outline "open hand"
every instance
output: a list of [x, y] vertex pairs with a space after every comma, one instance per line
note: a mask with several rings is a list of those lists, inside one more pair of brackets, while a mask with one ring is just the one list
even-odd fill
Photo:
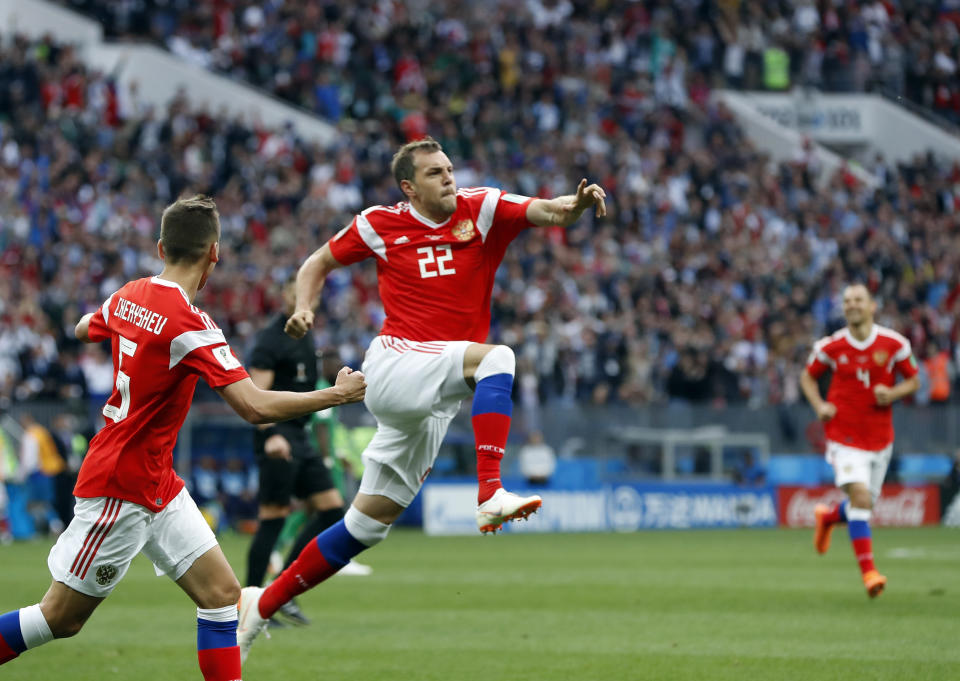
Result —
[[596, 217], [601, 217], [606, 216], [605, 196], [605, 192], [599, 185], [595, 184], [587, 185], [587, 181], [584, 177], [578, 185], [576, 194], [574, 198], [574, 205], [571, 211], [581, 213], [591, 206], [596, 206]]

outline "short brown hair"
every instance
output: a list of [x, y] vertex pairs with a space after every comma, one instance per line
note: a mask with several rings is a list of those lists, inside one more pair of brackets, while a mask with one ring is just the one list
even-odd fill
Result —
[[166, 260], [171, 264], [196, 262], [202, 258], [209, 248], [210, 244], [219, 240], [219, 216], [214, 199], [204, 195], [197, 195], [192, 197], [179, 199], [165, 209], [162, 215], [160, 239], [163, 247]]
[[407, 143], [400, 148], [393, 157], [391, 164], [391, 171], [398, 185], [404, 180], [413, 181], [415, 172], [414, 155], [419, 152], [431, 153], [443, 150], [441, 146], [433, 137], [428, 136], [422, 139]]

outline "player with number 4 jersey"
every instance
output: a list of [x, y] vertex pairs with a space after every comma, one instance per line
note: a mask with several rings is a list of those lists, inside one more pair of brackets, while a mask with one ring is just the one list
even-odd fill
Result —
[[541, 497], [516, 495], [501, 487], [500, 468], [511, 420], [515, 357], [509, 346], [487, 344], [493, 279], [509, 244], [526, 228], [552, 225], [569, 226], [589, 208], [605, 216], [604, 190], [582, 179], [575, 194], [548, 200], [521, 196], [488, 187], [457, 189], [452, 164], [436, 141], [428, 138], [403, 146], [394, 157], [391, 170], [407, 201], [391, 206], [369, 207], [307, 259], [297, 275], [295, 310], [286, 323], [286, 331], [296, 338], [306, 334], [314, 322], [314, 310], [326, 276], [335, 269], [373, 257], [376, 263], [380, 296], [387, 316], [380, 334], [369, 344], [362, 367], [370, 383], [365, 403], [378, 422], [377, 432], [363, 454], [364, 468], [359, 491], [342, 521], [320, 534], [267, 590], [243, 589], [238, 639], [244, 655], [268, 618], [286, 601], [329, 577], [354, 556], [384, 539], [392, 524], [412, 501], [431, 470], [443, 438], [463, 399], [471, 397], [478, 481], [477, 527], [481, 533], [497, 532], [505, 522], [526, 517], [540, 509]]
[[363, 398], [366, 385], [362, 374], [342, 368], [334, 388], [303, 393], [262, 391], [252, 381], [231, 350], [220, 328], [192, 302], [219, 260], [220, 219], [212, 199], [200, 196], [177, 201], [163, 212], [158, 253], [165, 266], [158, 276], [129, 282], [107, 298], [95, 312], [85, 315], [76, 326], [76, 338], [88, 343], [111, 342], [116, 387], [102, 410], [107, 423], [92, 441], [75, 486], [75, 517], [49, 553], [48, 566], [54, 580], [41, 602], [0, 616], [0, 665], [49, 640], [76, 635], [93, 612], [123, 578], [135, 556], [142, 551], [154, 564], [157, 574], [171, 577], [196, 603], [198, 662], [205, 681], [241, 681], [241, 662], [236, 636], [240, 587], [211, 530], [173, 469], [173, 452], [178, 432], [188, 412], [197, 381], [203, 377], [243, 418], [255, 423], [272, 423]]
[[[835, 470], [836, 485], [846, 492], [849, 500], [831, 507], [820, 505], [815, 509], [815, 549], [822, 554], [828, 550], [833, 526], [846, 522], [868, 595], [873, 598], [883, 592], [887, 579], [876, 570], [873, 559], [870, 519], [873, 505], [880, 494], [883, 480], [891, 457], [893, 440], [892, 403], [914, 392], [919, 385], [916, 365], [909, 341], [897, 332], [873, 322], [876, 305], [865, 285], [851, 285], [843, 291], [843, 305], [846, 327], [816, 343], [801, 378], [801, 388], [820, 420], [825, 422], [827, 445], [826, 457]], [[821, 397], [817, 381], [827, 371], [833, 372], [826, 400]], [[903, 381], [896, 383], [897, 373], [904, 377]]]

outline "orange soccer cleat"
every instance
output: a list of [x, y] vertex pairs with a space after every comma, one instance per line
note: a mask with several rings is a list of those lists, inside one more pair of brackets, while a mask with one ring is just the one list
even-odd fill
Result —
[[864, 574], [863, 575], [863, 581], [869, 597], [874, 598], [883, 592], [888, 579], [876, 570], [871, 570]]
[[826, 522], [825, 517], [832, 510], [824, 504], [817, 504], [814, 509], [815, 520], [814, 547], [819, 554], [825, 554], [829, 548], [834, 524]]

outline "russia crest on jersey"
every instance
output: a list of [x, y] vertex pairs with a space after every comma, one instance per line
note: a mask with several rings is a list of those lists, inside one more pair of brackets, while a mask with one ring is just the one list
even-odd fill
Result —
[[457, 240], [464, 241], [470, 240], [475, 234], [475, 229], [473, 221], [468, 218], [457, 223], [451, 230], [452, 234]]

